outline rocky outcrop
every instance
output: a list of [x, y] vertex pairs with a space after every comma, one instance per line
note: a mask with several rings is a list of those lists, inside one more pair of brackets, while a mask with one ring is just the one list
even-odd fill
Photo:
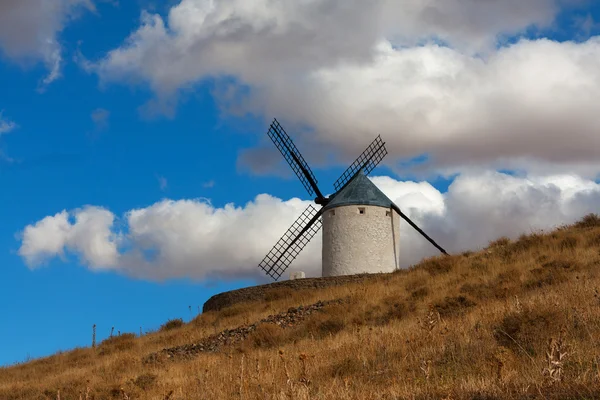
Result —
[[203, 312], [214, 311], [218, 311], [222, 309], [238, 303], [252, 301], [265, 301], [269, 299], [269, 294], [282, 289], [300, 290], [315, 289], [320, 289], [333, 286], [345, 285], [349, 284], [377, 278], [388, 274], [362, 274], [358, 275], [339, 276], [331, 277], [309, 278], [289, 280], [235, 290], [218, 294], [213, 296], [206, 301], [203, 306]]
[[336, 303], [340, 303], [344, 300], [339, 300], [322, 301], [306, 306], [293, 307], [284, 312], [275, 315], [271, 315], [257, 322], [250, 325], [245, 325], [232, 329], [228, 329], [216, 334], [210, 336], [197, 343], [188, 344], [180, 346], [164, 349], [159, 352], [151, 354], [144, 359], [145, 364], [160, 361], [166, 359], [189, 359], [202, 352], [213, 352], [218, 351], [221, 347], [238, 343], [246, 339], [251, 332], [255, 331], [260, 324], [267, 323], [275, 324], [283, 328], [288, 328], [296, 325], [302, 321], [311, 314], [320, 310], [328, 304]]

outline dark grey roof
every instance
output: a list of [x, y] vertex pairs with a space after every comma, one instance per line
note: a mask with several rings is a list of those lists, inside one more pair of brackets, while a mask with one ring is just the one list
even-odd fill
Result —
[[361, 169], [346, 185], [346, 186], [341, 189], [325, 207], [325, 209], [329, 209], [341, 206], [354, 205], [363, 205], [378, 206], [388, 208], [394, 203], [367, 178]]

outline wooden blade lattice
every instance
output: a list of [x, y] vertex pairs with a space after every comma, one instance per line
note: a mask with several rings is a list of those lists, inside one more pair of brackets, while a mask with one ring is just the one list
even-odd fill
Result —
[[311, 196], [315, 193], [316, 185], [318, 181], [308, 165], [300, 153], [291, 139], [276, 119], [274, 119], [267, 133], [284, 158], [288, 163], [299, 179], [305, 188]]
[[353, 163], [347, 169], [333, 185], [337, 193], [346, 183], [352, 179], [362, 167], [365, 175], [368, 175], [381, 161], [387, 154], [386, 146], [379, 135]]
[[320, 217], [324, 209], [317, 210], [310, 204], [298, 219], [292, 225], [264, 258], [259, 265], [266, 273], [269, 276], [276, 280], [281, 276], [293, 261], [319, 230], [322, 224]]

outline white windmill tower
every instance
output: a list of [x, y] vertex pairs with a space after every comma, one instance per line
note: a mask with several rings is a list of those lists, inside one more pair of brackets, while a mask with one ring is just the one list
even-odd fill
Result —
[[316, 194], [315, 203], [322, 206], [318, 211], [313, 205], [309, 205], [264, 258], [258, 266], [276, 281], [318, 231], [323, 226], [322, 267], [322, 276], [335, 276], [365, 273], [393, 272], [399, 265], [399, 236], [400, 216], [444, 254], [448, 254], [417, 226], [382, 192], [366, 177], [379, 163], [387, 153], [384, 143], [379, 135], [334, 184], [335, 193], [327, 198], [319, 191], [316, 178], [290, 138], [275, 118], [268, 131], [268, 135], [294, 171], [310, 195]]

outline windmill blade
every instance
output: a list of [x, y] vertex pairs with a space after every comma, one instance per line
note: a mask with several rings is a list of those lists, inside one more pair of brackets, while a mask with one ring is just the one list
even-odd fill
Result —
[[265, 272], [275, 280], [277, 280], [289, 266], [301, 251], [311, 240], [321, 227], [321, 222], [320, 217], [324, 211], [323, 207], [318, 211], [310, 204], [298, 219], [292, 225], [264, 258], [259, 265]]
[[397, 205], [392, 203], [392, 209], [393, 209], [407, 222], [424, 237], [435, 247], [441, 252], [445, 255], [449, 254], [431, 238], [421, 229], [412, 221], [411, 221], [409, 217], [404, 214]]
[[381, 160], [388, 154], [384, 143], [379, 135], [351, 165], [347, 169], [333, 185], [337, 193], [347, 182], [351, 180], [358, 171], [362, 168], [366, 176], [381, 162]]
[[288, 163], [310, 195], [316, 194], [319, 199], [324, 198], [317, 186], [317, 179], [291, 139], [277, 120], [275, 118], [268, 131], [268, 135]]

